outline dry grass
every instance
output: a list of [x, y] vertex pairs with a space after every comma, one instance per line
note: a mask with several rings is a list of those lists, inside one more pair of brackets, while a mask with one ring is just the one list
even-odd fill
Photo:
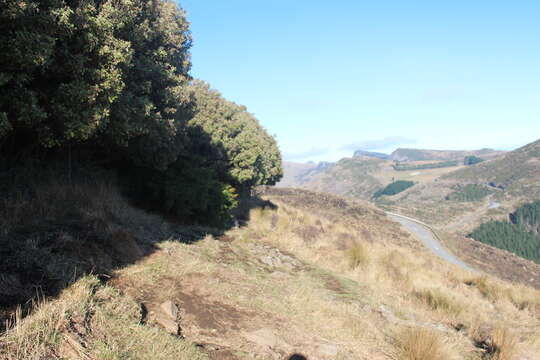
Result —
[[346, 250], [346, 255], [348, 259], [350, 269], [355, 269], [359, 267], [367, 265], [369, 262], [369, 255], [366, 246], [360, 243], [354, 243], [350, 248]]
[[450, 315], [455, 316], [459, 314], [464, 311], [464, 305], [459, 303], [444, 290], [440, 288], [432, 288], [428, 289], [423, 289], [417, 290], [413, 293], [415, 297], [419, 299], [433, 310], [441, 311]]
[[497, 301], [506, 297], [506, 291], [486, 276], [478, 276], [464, 282], [468, 285], [472, 285], [476, 287], [481, 294], [491, 301]]
[[115, 289], [101, 285], [95, 277], [85, 277], [63, 292], [57, 300], [37, 305], [32, 316], [25, 319], [19, 319], [17, 326], [7, 331], [0, 339], [0, 358], [8, 360], [23, 359], [56, 359], [60, 358], [81, 359], [202, 359], [206, 358], [195, 346], [183, 340], [174, 337], [161, 330], [140, 324], [141, 314], [140, 306], [130, 298], [122, 295]]
[[[222, 238], [209, 236], [191, 245], [163, 236], [154, 253], [132, 265], [117, 270], [110, 286], [100, 285], [94, 277], [84, 277], [62, 293], [58, 299], [40, 305], [36, 311], [0, 338], [0, 359], [74, 357], [66, 353], [66, 343], [77, 352], [92, 359], [153, 358], [204, 358], [191, 343], [211, 343], [240, 359], [279, 358], [288, 353], [299, 352], [310, 358], [336, 359], [388, 359], [388, 353], [396, 359], [455, 359], [485, 360], [488, 355], [493, 359], [508, 360], [526, 347], [531, 349], [528, 360], [539, 359], [533, 349], [540, 348], [540, 321], [535, 315], [537, 293], [530, 289], [487, 278], [477, 277], [443, 262], [421, 248], [396, 225], [375, 209], [334, 199], [304, 197], [302, 193], [267, 196], [278, 208], [252, 209], [248, 225], [229, 230]], [[166, 299], [180, 305], [183, 340], [169, 336], [150, 323], [141, 326], [140, 303], [152, 312]], [[73, 327], [85, 336], [73, 338]], [[493, 344], [493, 351], [480, 346]]]
[[507, 329], [503, 328], [496, 328], [493, 332], [491, 338], [491, 342], [489, 350], [488, 349], [489, 358], [493, 360], [513, 360], [517, 359], [519, 354], [518, 349], [518, 340], [516, 336], [511, 332]]
[[442, 335], [437, 332], [436, 330], [419, 327], [403, 329], [396, 337], [396, 344], [398, 355], [395, 359], [404, 360], [449, 360], [455, 358], [455, 354], [451, 350]]

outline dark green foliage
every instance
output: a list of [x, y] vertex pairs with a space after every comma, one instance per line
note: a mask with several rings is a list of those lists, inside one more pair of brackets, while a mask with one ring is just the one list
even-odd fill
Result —
[[[202, 132], [208, 134], [210, 144], [218, 144], [210, 149], [206, 146], [206, 152], [209, 161], [213, 163], [221, 177], [237, 185], [251, 187], [263, 184], [275, 184], [282, 177], [281, 156], [276, 141], [262, 128], [255, 117], [246, 111], [246, 107], [224, 100], [218, 92], [202, 81], [194, 81], [191, 87], [191, 93], [195, 101], [195, 110], [193, 118], [188, 122], [188, 132], [194, 134]], [[197, 146], [200, 150], [203, 145], [199, 142]], [[191, 136], [196, 139], [202, 139], [198, 136]]]
[[154, 208], [185, 221], [222, 224], [227, 221], [229, 212], [236, 204], [236, 193], [248, 196], [253, 186], [274, 184], [282, 177], [281, 156], [275, 140], [244, 107], [223, 99], [220, 94], [201, 81], [193, 81], [189, 75], [191, 36], [185, 14], [174, 2], [166, 0], [93, 0], [70, 2], [59, 0], [3, 0], [0, 6], [0, 170], [8, 170], [20, 162], [57, 160], [66, 165], [68, 177], [77, 162], [84, 165], [95, 164], [122, 173], [126, 187], [135, 198], [144, 200]]
[[413, 186], [415, 182], [403, 180], [398, 180], [388, 185], [384, 188], [377, 191], [373, 196], [375, 198], [382, 197], [380, 196], [387, 195], [394, 195], [399, 193]]
[[230, 212], [237, 205], [235, 188], [219, 181], [215, 172], [212, 168], [200, 166], [196, 156], [192, 158], [180, 158], [165, 171], [151, 170], [144, 168], [136, 168], [127, 173], [131, 177], [127, 180], [133, 197], [138, 198], [147, 207], [163, 212], [168, 215], [188, 223], [197, 223], [215, 226], [225, 226], [230, 219]]
[[8, 135], [26, 141], [29, 145], [49, 148], [89, 139], [106, 126], [111, 105], [121, 92], [124, 84], [120, 75], [120, 64], [129, 61], [129, 44], [115, 37], [114, 33], [122, 24], [118, 20], [117, 11], [110, 3], [97, 1], [69, 2], [56, 1], [6, 0], [0, 16], [0, 113], [3, 113], [0, 126], [2, 130], [0, 136], [4, 138]]
[[431, 169], [449, 167], [457, 166], [458, 165], [458, 161], [442, 161], [444, 162], [430, 163], [424, 164], [414, 165], [399, 163], [393, 165], [394, 170], [399, 171], [421, 170], [426, 169]]
[[510, 214], [510, 218], [513, 222], [503, 221], [490, 221], [481, 225], [473, 231], [470, 235], [475, 240], [506, 250], [533, 261], [540, 263], [540, 235], [537, 233], [540, 226], [540, 201], [528, 204], [517, 209], [514, 213]]
[[476, 201], [480, 200], [484, 198], [493, 192], [485, 186], [476, 184], [468, 184], [466, 185], [458, 185], [454, 187], [455, 191], [449, 194], [445, 199], [448, 200], [467, 202], [470, 201]]
[[485, 161], [485, 160], [476, 156], [472, 155], [470, 156], [466, 156], [464, 159], [464, 165], [472, 165]]
[[521, 227], [532, 233], [537, 234], [540, 232], [540, 201], [536, 201], [531, 203], [526, 204], [517, 209], [514, 213], [510, 214], [510, 219], [512, 223]]
[[185, 142], [185, 122], [191, 115], [191, 102], [188, 95], [187, 86], [190, 79], [188, 72], [191, 66], [189, 51], [191, 44], [191, 38], [184, 12], [171, 1], [149, 1], [121, 2], [119, 10], [122, 14], [121, 20], [124, 24], [117, 32], [118, 37], [130, 44], [131, 52], [130, 62], [121, 64], [120, 69], [125, 85], [124, 89], [111, 108], [110, 124], [105, 134], [107, 140], [116, 145], [125, 147], [129, 145], [129, 157], [138, 164], [163, 170], [179, 156]]

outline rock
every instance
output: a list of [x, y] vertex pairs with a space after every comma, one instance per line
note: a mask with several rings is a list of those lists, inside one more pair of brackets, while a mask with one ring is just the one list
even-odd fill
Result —
[[271, 329], [263, 328], [246, 334], [245, 337], [248, 340], [254, 343], [260, 347], [267, 349], [271, 349], [275, 348], [281, 341], [274, 333]]
[[396, 318], [393, 312], [388, 309], [383, 305], [381, 304], [379, 307], [378, 311], [381, 316], [385, 319], [389, 321], [395, 322], [396, 320]]
[[339, 348], [337, 345], [333, 344], [322, 344], [318, 346], [318, 351], [321, 355], [326, 356], [337, 356], [339, 352]]
[[176, 320], [171, 319], [170, 317], [160, 314], [156, 316], [155, 321], [158, 324], [171, 334], [176, 335], [180, 335], [180, 328]]
[[178, 316], [178, 308], [172, 301], [168, 300], [160, 304], [160, 308], [163, 313], [163, 314], [172, 319], [176, 320]]

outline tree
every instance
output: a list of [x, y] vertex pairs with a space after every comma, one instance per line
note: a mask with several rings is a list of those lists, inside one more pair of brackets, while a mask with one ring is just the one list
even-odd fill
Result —
[[191, 36], [184, 12], [171, 1], [148, 0], [135, 2], [124, 2], [121, 9], [123, 26], [117, 30], [117, 36], [130, 43], [132, 52], [131, 61], [121, 65], [121, 71], [126, 87], [112, 107], [110, 125], [106, 133], [108, 140], [129, 152], [130, 158], [138, 164], [163, 170], [176, 159], [182, 150], [185, 139], [185, 122], [191, 115], [191, 103], [187, 89], [191, 64], [189, 50], [191, 46]]
[[4, 138], [10, 133], [17, 147], [22, 142], [32, 147], [39, 146], [51, 148], [88, 140], [94, 136], [107, 125], [111, 105], [122, 91], [123, 85], [119, 65], [128, 61], [129, 44], [115, 37], [114, 32], [118, 26], [116, 12], [112, 2], [94, 1], [66, 2], [55, 0], [43, 1], [23, 0], [19, 1], [7, 0], [3, 5], [1, 15], [0, 82], [1, 86], [0, 95], [0, 136]]
[[214, 165], [221, 179], [232, 183], [236, 187], [246, 191], [254, 186], [275, 184], [282, 177], [281, 156], [275, 139], [264, 130], [253, 115], [247, 112], [246, 108], [223, 99], [218, 92], [202, 81], [197, 80], [192, 83], [191, 90], [195, 103], [194, 116], [188, 123], [188, 133], [193, 134], [201, 131], [209, 135], [212, 148], [207, 149], [209, 162]]

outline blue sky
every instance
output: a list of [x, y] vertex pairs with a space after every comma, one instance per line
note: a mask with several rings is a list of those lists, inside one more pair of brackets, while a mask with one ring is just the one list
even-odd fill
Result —
[[458, 0], [447, 1], [273, 0], [187, 0], [178, 2], [187, 12], [194, 40], [192, 51], [192, 75], [208, 82], [228, 99], [247, 106], [269, 132], [275, 135], [286, 160], [303, 161], [332, 161], [351, 154], [356, 149], [390, 152], [398, 147], [445, 149], [469, 149], [487, 147], [511, 149], [540, 138], [540, 1]]

